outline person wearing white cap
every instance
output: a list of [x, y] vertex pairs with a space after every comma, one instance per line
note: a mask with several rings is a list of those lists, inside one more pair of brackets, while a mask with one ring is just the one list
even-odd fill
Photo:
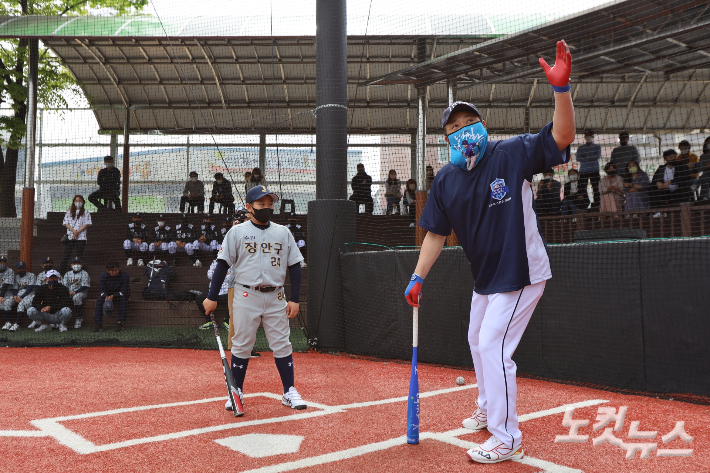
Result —
[[54, 325], [58, 324], [60, 332], [67, 332], [67, 324], [72, 317], [72, 300], [68, 288], [59, 282], [61, 278], [60, 274], [55, 270], [49, 270], [46, 274], [46, 282], [47, 284], [36, 289], [32, 305], [27, 312], [28, 317], [41, 325], [34, 330], [37, 332], [51, 330], [50, 324]]

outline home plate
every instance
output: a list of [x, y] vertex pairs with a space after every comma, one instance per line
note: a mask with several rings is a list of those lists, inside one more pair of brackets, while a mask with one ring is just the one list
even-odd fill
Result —
[[215, 442], [250, 457], [259, 458], [290, 453], [296, 453], [299, 449], [304, 436], [288, 435], [256, 434], [248, 434], [240, 436], [234, 436], [216, 440]]

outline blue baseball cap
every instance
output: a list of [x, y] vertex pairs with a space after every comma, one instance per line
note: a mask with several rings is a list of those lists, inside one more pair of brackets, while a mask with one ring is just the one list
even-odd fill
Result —
[[43, 264], [50, 263], [53, 263], [53, 258], [51, 257], [46, 257], [43, 261], [42, 265]]
[[26, 269], [27, 267], [26, 263], [23, 261], [18, 261], [16, 264], [16, 269]]
[[470, 103], [459, 101], [452, 103], [444, 112], [442, 119], [442, 128], [445, 132], [445, 126], [447, 123], [451, 114], [457, 111], [464, 110], [472, 111], [481, 118], [482, 117], [479, 111], [476, 106]]
[[276, 202], [280, 199], [277, 195], [269, 191], [269, 189], [264, 185], [257, 185], [248, 191], [245, 198], [245, 203], [251, 203], [262, 198], [267, 195], [271, 196], [274, 202]]
[[81, 257], [77, 256], [75, 256], [71, 261], [72, 265], [74, 263], [82, 263], [82, 261]]

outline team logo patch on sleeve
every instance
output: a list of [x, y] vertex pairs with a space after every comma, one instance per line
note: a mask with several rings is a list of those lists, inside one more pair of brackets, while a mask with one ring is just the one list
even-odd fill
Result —
[[495, 179], [490, 185], [491, 191], [491, 197], [497, 200], [502, 200], [509, 191], [509, 187], [505, 185], [505, 181], [502, 179]]

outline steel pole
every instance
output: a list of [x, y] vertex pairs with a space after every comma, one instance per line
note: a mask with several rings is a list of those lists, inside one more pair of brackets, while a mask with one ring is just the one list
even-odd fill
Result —
[[123, 142], [123, 151], [122, 174], [122, 211], [126, 214], [128, 211], [129, 176], [130, 172], [130, 146], [129, 142], [130, 118], [130, 109], [126, 107], [125, 112]]
[[30, 39], [28, 46], [29, 75], [28, 80], [28, 109], [26, 125], [25, 168], [25, 184], [22, 195], [21, 235], [20, 248], [20, 259], [26, 263], [30, 272], [32, 267], [33, 245], [35, 182], [34, 176], [35, 170], [35, 158], [36, 136], [38, 77], [38, 39]]
[[417, 162], [418, 166], [417, 173], [418, 190], [426, 190], [426, 106], [425, 102], [426, 98], [426, 88], [422, 88], [418, 90], [418, 105], [417, 138]]

